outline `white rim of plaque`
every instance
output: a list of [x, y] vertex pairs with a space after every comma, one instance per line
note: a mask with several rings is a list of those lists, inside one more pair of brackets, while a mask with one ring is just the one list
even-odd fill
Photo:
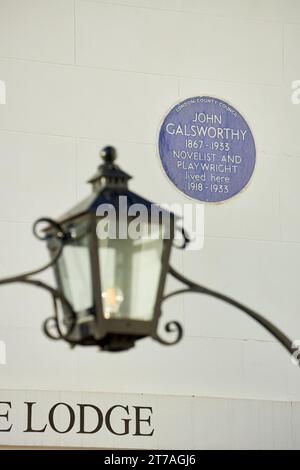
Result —
[[[168, 109], [164, 115], [160, 120], [159, 125], [157, 129], [156, 144], [156, 154], [163, 174], [166, 179], [173, 188], [183, 196], [188, 199], [193, 201], [198, 204], [217, 205], [224, 204], [231, 201], [241, 195], [248, 187], [252, 182], [256, 168], [257, 156], [257, 146], [254, 137], [253, 128], [249, 123], [247, 114], [239, 111], [231, 101], [223, 98], [219, 96], [207, 93], [207, 94], [196, 95], [190, 96], [176, 100]], [[252, 134], [254, 143], [255, 153], [255, 160], [253, 170], [251, 175], [248, 181], [244, 187], [240, 191], [233, 195], [229, 198], [225, 200], [219, 201], [202, 201], [192, 197], [188, 195], [178, 188], [169, 177], [166, 172], [162, 163], [160, 155], [159, 146], [159, 138], [162, 125], [166, 117], [170, 112], [174, 108], [181, 103], [188, 99], [201, 98], [205, 97], [210, 98], [214, 98], [222, 101], [226, 103], [232, 107], [236, 111], [240, 114], [248, 126]]]

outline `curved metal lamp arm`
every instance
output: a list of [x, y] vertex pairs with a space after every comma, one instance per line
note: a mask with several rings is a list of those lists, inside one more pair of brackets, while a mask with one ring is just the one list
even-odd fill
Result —
[[[68, 301], [58, 290], [39, 280], [31, 279], [29, 278], [32, 276], [40, 273], [55, 265], [62, 253], [67, 234], [65, 233], [60, 225], [51, 219], [47, 218], [41, 218], [36, 221], [33, 227], [33, 234], [40, 240], [45, 240], [50, 237], [44, 236], [40, 236], [37, 231], [37, 227], [39, 223], [46, 223], [57, 231], [51, 236], [57, 240], [57, 250], [51, 261], [41, 267], [31, 271], [23, 273], [18, 275], [0, 279], [0, 285], [3, 285], [13, 283], [22, 283], [34, 285], [47, 291], [51, 294], [53, 300], [55, 316], [49, 318], [44, 322], [43, 327], [44, 332], [50, 339], [63, 339], [67, 341], [71, 344], [78, 344], [78, 343], [67, 338], [72, 332], [76, 323], [76, 316], [71, 305]], [[57, 304], [58, 299], [64, 307], [69, 311], [71, 320], [70, 326], [65, 334], [61, 329], [59, 319]], [[56, 328], [57, 336], [54, 336], [50, 331], [49, 325], [50, 321], [53, 321]]]
[[60, 225], [56, 223], [56, 222], [49, 218], [40, 218], [34, 223], [33, 228], [33, 232], [36, 238], [44, 241], [49, 237], [45, 236], [43, 237], [39, 235], [37, 231], [37, 227], [39, 223], [46, 223], [54, 228], [58, 231], [53, 236], [58, 242], [57, 252], [50, 262], [43, 266], [34, 270], [19, 274], [20, 275], [13, 276], [6, 278], [0, 279], [0, 285], [17, 282], [20, 282], [25, 279], [32, 276], [40, 273], [53, 266], [61, 255], [63, 248], [63, 240], [67, 237]]
[[241, 310], [255, 320], [262, 326], [279, 341], [286, 350], [291, 354], [295, 353], [295, 348], [291, 339], [288, 337], [280, 330], [268, 320], [261, 315], [256, 312], [243, 304], [230, 297], [213, 290], [197, 284], [194, 282], [186, 278], [175, 270], [170, 266], [169, 269], [169, 273], [175, 278], [187, 286], [188, 288], [181, 289], [170, 293], [166, 295], [163, 299], [164, 300], [176, 295], [183, 293], [187, 293], [192, 292], [205, 294], [211, 296], [229, 304]]

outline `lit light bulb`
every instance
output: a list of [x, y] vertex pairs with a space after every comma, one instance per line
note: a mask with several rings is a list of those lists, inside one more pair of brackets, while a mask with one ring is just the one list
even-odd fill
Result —
[[120, 308], [121, 305], [124, 299], [123, 293], [121, 289], [117, 287], [117, 288], [113, 287], [109, 287], [104, 292], [103, 290], [102, 295], [104, 310], [104, 317], [108, 319], [108, 318], [116, 316], [118, 316]]

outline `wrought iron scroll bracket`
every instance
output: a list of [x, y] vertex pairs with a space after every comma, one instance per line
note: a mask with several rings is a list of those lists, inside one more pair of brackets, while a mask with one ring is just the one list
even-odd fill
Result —
[[[75, 343], [68, 338], [75, 326], [76, 320], [76, 316], [71, 305], [65, 297], [56, 289], [40, 280], [32, 279], [32, 277], [45, 271], [49, 268], [55, 265], [62, 253], [65, 241], [68, 239], [68, 235], [58, 223], [49, 218], [40, 218], [33, 224], [33, 232], [36, 238], [43, 241], [54, 239], [56, 243], [53, 256], [50, 262], [37, 269], [14, 276], [0, 279], [0, 285], [15, 283], [22, 283], [36, 286], [45, 290], [51, 295], [54, 306], [54, 316], [47, 319], [43, 324], [43, 330], [47, 337], [57, 340], [62, 338], [71, 344]], [[60, 324], [58, 312], [58, 301], [70, 312], [70, 325], [66, 332], [62, 331]], [[47, 223], [48, 230], [42, 236], [38, 230], [38, 225]], [[55, 335], [51, 332], [50, 323], [54, 325], [56, 333]]]

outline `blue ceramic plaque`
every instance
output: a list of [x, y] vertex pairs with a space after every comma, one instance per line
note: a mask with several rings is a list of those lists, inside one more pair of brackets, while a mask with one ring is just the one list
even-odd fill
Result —
[[164, 169], [168, 177], [178, 189], [188, 196], [200, 201], [214, 203], [224, 201], [238, 194], [248, 183], [255, 167], [256, 155], [255, 143], [251, 130], [243, 117], [234, 107], [223, 100], [207, 96], [200, 96], [186, 99], [172, 108], [165, 118], [160, 129], [159, 138], [159, 154]]

